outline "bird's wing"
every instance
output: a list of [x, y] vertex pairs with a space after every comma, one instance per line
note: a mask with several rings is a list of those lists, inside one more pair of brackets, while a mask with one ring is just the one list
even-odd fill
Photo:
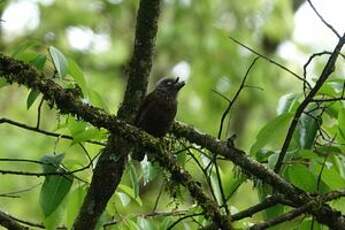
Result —
[[149, 107], [151, 107], [153, 103], [152, 102], [154, 101], [154, 97], [155, 97], [153, 93], [149, 93], [144, 99], [140, 107], [135, 120], [135, 124], [139, 127], [143, 119], [146, 115], [147, 112], [151, 110], [150, 109]]

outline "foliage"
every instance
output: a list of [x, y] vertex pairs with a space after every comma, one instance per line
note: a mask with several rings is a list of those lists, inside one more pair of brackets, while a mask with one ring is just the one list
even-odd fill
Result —
[[[252, 0], [245, 4], [239, 1], [224, 2], [207, 0], [202, 2], [196, 1], [166, 1], [162, 9], [163, 14], [157, 39], [157, 48], [152, 75], [152, 83], [163, 75], [175, 75], [177, 66], [185, 65], [188, 81], [187, 89], [181, 93], [178, 118], [211, 134], [217, 133], [222, 112], [227, 106], [227, 101], [212, 93], [212, 89], [225, 97], [233, 96], [254, 55], [244, 52], [227, 38], [229, 33], [264, 52], [275, 52], [265, 46], [267, 39], [279, 43], [290, 36], [293, 12], [289, 8], [289, 1], [277, 1], [273, 3]], [[137, 1], [88, 1], [81, 4], [76, 1], [53, 1], [51, 5], [38, 4], [43, 19], [35, 30], [9, 42], [2, 41], [2, 51], [11, 54], [13, 58], [29, 63], [85, 102], [111, 112], [117, 111], [125, 86], [125, 78], [123, 72], [130, 56]], [[37, 127], [60, 133], [60, 137], [47, 142], [48, 137], [33, 136], [29, 133], [17, 133], [17, 127], [0, 126], [1, 158], [18, 158], [41, 159], [44, 173], [64, 173], [85, 168], [76, 174], [64, 175], [47, 175], [43, 178], [33, 178], [27, 181], [20, 179], [14, 181], [4, 175], [1, 193], [19, 190], [35, 182], [40, 182], [41, 193], [31, 188], [28, 195], [21, 197], [19, 202], [6, 200], [4, 205], [11, 213], [44, 223], [45, 227], [52, 229], [62, 225], [71, 227], [84, 198], [99, 152], [107, 138], [106, 131], [98, 129], [76, 117], [60, 115], [43, 101], [43, 107], [34, 101], [40, 98], [39, 92], [31, 89], [25, 90], [10, 86], [0, 79], [1, 116], [14, 118], [29, 123], [38, 118]], [[326, 98], [342, 98], [344, 93], [344, 78], [338, 70], [323, 86], [315, 97], [318, 101], [312, 101], [300, 118], [291, 140], [281, 175], [298, 188], [311, 193], [324, 193], [345, 188], [345, 165], [344, 146], [345, 108], [342, 100], [322, 101]], [[295, 113], [309, 91], [301, 91], [301, 81], [292, 81], [290, 75], [267, 62], [261, 61], [255, 67], [247, 83], [248, 86], [237, 100], [226, 121], [226, 139], [235, 133], [239, 137], [233, 141], [236, 147], [245, 149], [256, 160], [273, 170]], [[141, 164], [130, 160], [122, 180], [99, 222], [99, 229], [104, 224], [110, 229], [167, 229], [183, 216], [202, 212], [190, 200], [188, 193], [182, 188], [172, 192], [168, 174], [154, 162], [145, 159]], [[269, 187], [257, 180], [254, 187], [246, 179], [245, 172], [238, 173], [231, 162], [219, 163], [221, 182], [217, 178], [216, 166], [212, 165], [212, 154], [197, 146], [168, 138], [171, 149], [181, 166], [190, 172], [208, 194], [221, 205], [224, 194], [232, 211], [245, 209], [264, 199], [274, 191]], [[71, 46], [65, 34], [73, 28], [93, 31], [94, 36], [104, 34], [110, 37], [110, 47], [101, 51], [93, 49], [94, 44], [82, 49]], [[279, 205], [250, 220], [246, 219], [236, 222], [236, 226], [243, 228], [252, 222], [269, 220], [292, 209], [287, 206]], [[300, 221], [292, 221], [282, 227], [308, 229], [318, 229], [322, 226], [307, 217], [301, 217]], [[197, 222], [204, 225], [209, 222], [200, 214], [176, 224], [182, 228], [197, 228]], [[38, 166], [24, 165], [19, 171], [38, 171]], [[272, 19], [263, 25], [256, 22], [255, 17]], [[16, 162], [7, 163], [6, 169], [16, 169]], [[62, 135], [70, 136], [72, 141], [65, 140]], [[340, 211], [345, 212], [344, 206], [337, 205]], [[265, 6], [271, 6], [269, 11], [261, 10]], [[310, 84], [314, 86], [317, 79], [311, 79]], [[220, 188], [220, 183], [224, 187], [225, 195]], [[171, 199], [171, 192], [177, 194]], [[38, 215], [39, 207], [43, 215]], [[10, 0], [6, 4], [15, 4]], [[320, 68], [325, 65], [321, 61]]]

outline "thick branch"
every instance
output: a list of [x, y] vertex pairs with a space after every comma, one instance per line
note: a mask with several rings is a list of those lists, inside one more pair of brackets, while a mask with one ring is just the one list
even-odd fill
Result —
[[152, 60], [155, 44], [155, 40], [158, 29], [158, 17], [159, 19], [161, 0], [141, 0], [138, 12], [134, 48], [132, 58], [129, 65], [129, 74], [127, 83], [127, 87], [122, 105], [118, 112], [119, 117], [124, 120], [133, 121], [134, 117], [136, 114], [139, 106], [145, 95], [152, 64]]
[[250, 230], [262, 230], [276, 225], [293, 219], [307, 212], [307, 210], [314, 204], [311, 202], [305, 205], [290, 211], [282, 215], [267, 221], [263, 223], [257, 224], [251, 227]]
[[5, 213], [1, 211], [0, 212], [0, 225], [8, 229], [13, 230], [27, 230], [28, 228], [23, 226], [15, 221], [10, 216]]
[[[301, 190], [300, 190], [289, 183], [277, 174], [247, 156], [243, 151], [238, 149], [233, 146], [228, 146], [227, 142], [221, 141], [207, 134], [201, 133], [191, 127], [178, 122], [176, 122], [173, 127], [172, 133], [178, 137], [185, 138], [191, 142], [199, 145], [232, 161], [236, 165], [242, 168], [245, 172], [253, 177], [261, 179], [264, 182], [270, 185], [285, 196], [288, 199], [300, 206], [306, 204], [312, 199], [308, 194]], [[318, 208], [308, 210], [317, 218], [320, 223], [327, 225], [335, 229], [342, 229], [341, 227], [344, 222], [345, 218], [341, 213], [333, 210], [326, 204]]]
[[259, 212], [266, 209], [276, 205], [279, 203], [279, 197], [277, 196], [270, 196], [263, 200], [262, 202], [247, 209], [232, 215], [232, 219], [233, 221], [242, 219], [248, 217], [250, 217]]
[[[138, 11], [135, 38], [134, 50], [129, 69], [129, 78], [127, 82], [127, 87], [123, 102], [118, 112], [118, 116], [122, 119], [130, 123], [134, 120], [135, 115], [141, 101], [145, 95], [149, 74], [151, 70], [154, 44], [158, 26], [158, 20], [160, 12], [160, 0], [141, 0]], [[127, 161], [128, 154], [130, 150], [130, 146], [125, 139], [118, 135], [112, 133], [109, 137], [107, 145], [101, 155], [94, 172], [91, 184], [78, 217], [75, 222], [74, 229], [93, 229], [96, 224], [99, 217], [102, 213], [121, 180]]]

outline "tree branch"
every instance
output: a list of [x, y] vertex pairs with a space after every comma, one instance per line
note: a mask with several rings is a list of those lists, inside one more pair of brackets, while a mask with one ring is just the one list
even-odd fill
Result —
[[[263, 182], [268, 184], [281, 193], [285, 195], [286, 199], [290, 200], [296, 204], [296, 206], [300, 206], [310, 202], [313, 198], [303, 191], [293, 186], [277, 174], [247, 156], [244, 151], [238, 149], [233, 146], [229, 146], [227, 142], [221, 141], [207, 134], [203, 134], [191, 127], [176, 121], [171, 132], [178, 138], [184, 138], [191, 142], [202, 146], [212, 152], [217, 153], [232, 161], [236, 165], [240, 167], [246, 173], [255, 178], [261, 179]], [[340, 212], [331, 209], [328, 205], [325, 204], [320, 207], [309, 210], [318, 220], [321, 223], [329, 226], [335, 229], [342, 229], [338, 227], [342, 225], [345, 218]]]
[[0, 212], [0, 225], [8, 229], [13, 230], [26, 230], [30, 229], [20, 224], [16, 221], [11, 218], [10, 216], [5, 213], [1, 211]]
[[[155, 39], [158, 27], [158, 20], [160, 13], [161, 0], [141, 0], [139, 6], [137, 17], [135, 39], [133, 55], [130, 63], [129, 76], [127, 83], [127, 87], [124, 98], [123, 103], [118, 112], [118, 117], [130, 123], [134, 120], [138, 108], [145, 95], [149, 74], [151, 70]], [[74, 224], [74, 229], [93, 229], [96, 225], [98, 218], [102, 213], [121, 180], [131, 147], [121, 135], [115, 135], [112, 132], [108, 139], [108, 142], [99, 159], [95, 169], [90, 187], [85, 198], [79, 214]]]
[[267, 221], [263, 223], [257, 224], [256, 224], [249, 229], [251, 230], [262, 230], [276, 225], [293, 219], [307, 212], [308, 209], [312, 206], [313, 206], [313, 202], [310, 202], [298, 208], [292, 210], [282, 215]]

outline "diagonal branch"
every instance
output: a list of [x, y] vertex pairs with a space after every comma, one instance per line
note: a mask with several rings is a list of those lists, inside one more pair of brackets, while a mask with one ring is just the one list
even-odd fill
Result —
[[308, 209], [312, 207], [313, 203], [314, 202], [310, 202], [298, 208], [294, 209], [275, 218], [273, 218], [265, 222], [258, 224], [255, 225], [250, 228], [250, 230], [261, 230], [269, 228], [281, 223], [291, 220], [307, 212]]
[[319, 18], [326, 26], [327, 27], [339, 38], [337, 39], [341, 39], [341, 36], [332, 25], [327, 22], [317, 10], [316, 8], [311, 1], [312, 0], [307, 0], [308, 3], [311, 7], [315, 13]]
[[15, 230], [27, 230], [28, 228], [20, 224], [9, 216], [9, 215], [1, 211], [0, 212], [0, 225], [8, 229]]

